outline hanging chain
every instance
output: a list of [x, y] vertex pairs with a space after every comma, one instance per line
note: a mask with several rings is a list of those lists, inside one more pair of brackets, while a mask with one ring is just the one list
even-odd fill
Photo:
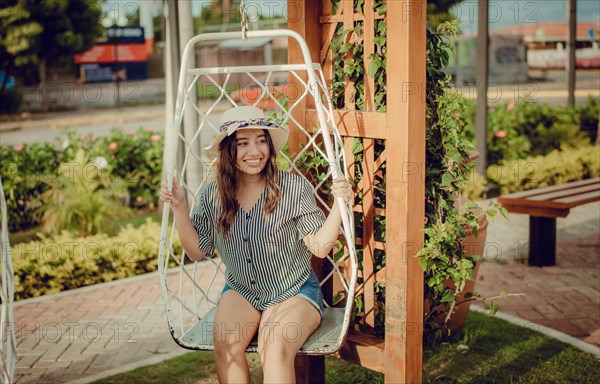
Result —
[[240, 5], [241, 21], [240, 25], [241, 23], [242, 36], [243, 40], [246, 40], [247, 38], [248, 24], [247, 13], [245, 5], [244, 0], [241, 0]]

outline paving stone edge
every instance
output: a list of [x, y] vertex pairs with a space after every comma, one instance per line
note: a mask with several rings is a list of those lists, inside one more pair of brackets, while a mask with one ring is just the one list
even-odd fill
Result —
[[178, 351], [159, 355], [138, 362], [132, 363], [84, 377], [75, 380], [65, 384], [85, 384], [108, 377], [131, 371], [140, 367], [157, 364], [164, 361], [189, 353], [193, 352], [193, 351], [182, 348]]
[[[593, 355], [598, 359], [600, 359], [600, 348], [569, 335], [551, 328], [538, 324], [532, 321], [502, 312], [497, 312], [494, 316], [515, 325], [533, 330], [558, 340], [582, 351]], [[469, 309], [479, 313], [489, 313], [489, 310], [487, 309], [472, 305]], [[532, 329], [531, 324], [536, 327]]]

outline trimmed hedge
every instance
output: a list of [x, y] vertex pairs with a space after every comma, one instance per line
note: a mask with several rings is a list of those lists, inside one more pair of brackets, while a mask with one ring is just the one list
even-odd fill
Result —
[[[103, 234], [85, 237], [76, 237], [66, 231], [52, 238], [41, 235], [41, 240], [15, 245], [12, 249], [15, 278], [15, 300], [19, 300], [114, 280], [157, 270], [157, 253], [160, 236], [160, 224], [149, 219], [138, 228], [128, 225], [113, 237]], [[181, 245], [177, 236], [174, 242], [174, 251], [181, 254]]]
[[[560, 151], [553, 151], [544, 156], [533, 156], [520, 160], [505, 160], [501, 164], [489, 166], [487, 170], [487, 180], [496, 184], [500, 187], [500, 193], [505, 194], [538, 188], [596, 177], [600, 177], [600, 146], [587, 146], [579, 148], [571, 148]], [[486, 181], [483, 177], [476, 175], [461, 191], [464, 197], [474, 200], [481, 199]]]
[[600, 146], [587, 146], [582, 148], [553, 151], [544, 156], [535, 156], [520, 160], [504, 161], [498, 166], [490, 166], [487, 170], [487, 176], [489, 180], [499, 185], [501, 193], [505, 194], [525, 190], [533, 189], [600, 176]]

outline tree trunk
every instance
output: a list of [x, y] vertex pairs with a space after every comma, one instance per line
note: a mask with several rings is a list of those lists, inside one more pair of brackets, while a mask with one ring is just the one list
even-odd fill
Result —
[[39, 61], [38, 67], [40, 82], [38, 87], [38, 91], [40, 94], [40, 109], [45, 112], [49, 111], [48, 110], [48, 105], [46, 100], [44, 91], [46, 86], [47, 76], [47, 69], [46, 62], [44, 58]]

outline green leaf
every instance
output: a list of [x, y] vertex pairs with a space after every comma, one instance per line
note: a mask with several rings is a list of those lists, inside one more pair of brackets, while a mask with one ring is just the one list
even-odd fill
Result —
[[364, 149], [363, 142], [359, 139], [354, 139], [353, 142], [352, 149], [352, 153], [355, 154], [362, 153]]
[[455, 296], [453, 295], [452, 291], [446, 291], [442, 299], [441, 300], [442, 303], [449, 303], [454, 301], [455, 300]]
[[489, 312], [489, 316], [494, 316], [497, 312], [499, 309], [499, 305], [495, 301], [491, 301], [490, 304]]
[[370, 77], [374, 77], [379, 69], [383, 66], [381, 66], [381, 61], [378, 59], [374, 59], [370, 64], [368, 70], [368, 76]]
[[450, 187], [451, 186], [453, 181], [454, 181], [454, 177], [448, 172], [443, 174], [441, 183], [440, 184], [441, 187], [446, 188]]
[[508, 212], [505, 208], [501, 207], [500, 206], [499, 210], [501, 214], [506, 220], [510, 221], [510, 218]]
[[350, 43], [345, 43], [340, 46], [338, 51], [340, 54], [344, 54], [348, 52], [352, 46], [352, 44]]

